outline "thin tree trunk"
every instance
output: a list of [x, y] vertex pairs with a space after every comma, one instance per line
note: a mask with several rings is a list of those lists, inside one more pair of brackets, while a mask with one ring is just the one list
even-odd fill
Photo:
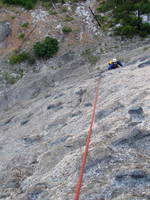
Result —
[[55, 8], [56, 10], [56, 6], [53, 1], [54, 0], [51, 0], [51, 3], [54, 9]]
[[97, 22], [100, 28], [102, 27], [97, 17], [92, 10], [90, 6], [89, 7], [89, 8], [91, 12], [94, 17], [94, 18]]
[[139, 8], [138, 11], [138, 25], [137, 23], [138, 30], [141, 30], [141, 12]]

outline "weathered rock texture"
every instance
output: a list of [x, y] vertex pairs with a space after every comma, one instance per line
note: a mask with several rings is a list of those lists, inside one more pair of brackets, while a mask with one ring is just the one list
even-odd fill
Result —
[[89, 73], [89, 66], [85, 65], [81, 65], [71, 70], [67, 69], [61, 69], [56, 74], [52, 74], [48, 71], [42, 72], [25, 77], [14, 86], [7, 91], [7, 95], [0, 97], [1, 109], [5, 113], [1, 114], [0, 128], [0, 199], [5, 200], [69, 200], [73, 199], [74, 191], [76, 184], [90, 120], [93, 100], [95, 93], [96, 78], [101, 77], [100, 90], [100, 96], [98, 100], [95, 122], [84, 178], [80, 200], [146, 200], [150, 199], [150, 136], [150, 92], [149, 63], [143, 67], [138, 67], [138, 65], [147, 62], [146, 58], [132, 63], [131, 65], [111, 71], [107, 71], [100, 75], [94, 68], [92, 73]]
[[10, 32], [9, 22], [0, 22], [0, 42], [4, 41], [4, 40], [9, 36]]
[[1, 21], [0, 24], [0, 51], [1, 53], [1, 49], [5, 49], [7, 45], [7, 40], [9, 36], [11, 33], [10, 22], [6, 21]]

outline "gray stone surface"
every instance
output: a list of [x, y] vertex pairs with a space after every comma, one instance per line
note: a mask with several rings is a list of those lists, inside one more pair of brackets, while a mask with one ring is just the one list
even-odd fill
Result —
[[[20, 80], [14, 85], [0, 93], [0, 192], [0, 199], [5, 200], [69, 200], [73, 198], [79, 172], [82, 157], [84, 150], [91, 117], [92, 107], [95, 95], [96, 79], [101, 78], [99, 94], [99, 98], [97, 104], [96, 115], [84, 177], [80, 200], [146, 200], [150, 198], [150, 170], [149, 166], [150, 150], [150, 88], [149, 67], [139, 68], [138, 65], [145, 62], [149, 55], [149, 50], [143, 52], [143, 47], [129, 52], [129, 40], [125, 51], [121, 52], [117, 48], [102, 57], [96, 66], [87, 65], [80, 56], [76, 59], [75, 53], [70, 52], [63, 55], [61, 59], [55, 58], [50, 61], [38, 62], [36, 73], [29, 72]], [[127, 62], [130, 61], [130, 66], [110, 71], [106, 71], [105, 67], [108, 60], [114, 55], [119, 57], [120, 55], [125, 56]]]
[[[82, 153], [83, 153], [92, 112], [92, 104], [95, 94], [96, 79], [95, 78], [96, 71], [92, 74], [87, 73], [87, 64], [80, 68], [70, 71], [69, 78], [67, 72], [66, 77], [53, 81], [52, 75], [48, 71], [26, 76], [7, 91], [8, 97], [7, 108], [7, 112], [2, 113], [0, 123], [0, 172], [0, 199], [34, 200], [58, 200], [73, 199], [73, 196], [81, 162]], [[146, 200], [149, 198], [150, 176], [149, 161], [150, 155], [150, 127], [149, 123], [150, 117], [149, 104], [149, 68], [139, 68], [133, 65], [122, 68], [106, 72], [101, 76], [100, 91], [100, 96], [97, 103], [97, 109], [94, 127], [90, 145], [90, 152], [87, 161], [84, 177], [84, 181], [80, 199], [83, 200], [131, 200]], [[140, 123], [130, 125], [136, 119], [141, 120]], [[62, 70], [56, 72], [61, 77]], [[1, 108], [6, 104], [1, 100], [2, 104], [4, 104]]]
[[138, 65], [139, 68], [148, 67], [149, 67], [150, 63], [150, 60], [146, 61]]
[[0, 22], [0, 42], [3, 42], [9, 35], [11, 33], [10, 24], [9, 22]]

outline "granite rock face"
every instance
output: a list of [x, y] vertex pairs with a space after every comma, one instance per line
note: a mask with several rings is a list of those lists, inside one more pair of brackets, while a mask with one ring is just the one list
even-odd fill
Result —
[[11, 32], [10, 26], [9, 22], [0, 22], [0, 42], [2, 42], [8, 37]]
[[11, 33], [10, 23], [6, 21], [2, 21], [1, 23], [0, 21], [0, 48], [5, 48], [6, 44], [6, 40]]
[[150, 90], [149, 67], [138, 68], [138, 64], [134, 63], [132, 65], [110, 71], [103, 72], [103, 76], [99, 76], [99, 72], [95, 71], [91, 74], [87, 73], [87, 65], [83, 65], [77, 68], [70, 69], [65, 77], [65, 71], [62, 78], [62, 68], [57, 73], [57, 78], [48, 71], [44, 73], [40, 72], [26, 76], [0, 96], [1, 107], [0, 125], [0, 199], [5, 200], [66, 200], [73, 199], [73, 197], [85, 144], [91, 116], [93, 100], [95, 95], [96, 79], [101, 77], [100, 88], [100, 95], [98, 100], [94, 127], [90, 145], [90, 150], [87, 161], [84, 177], [84, 181], [81, 193], [80, 200], [146, 200], [150, 199], [150, 136]]

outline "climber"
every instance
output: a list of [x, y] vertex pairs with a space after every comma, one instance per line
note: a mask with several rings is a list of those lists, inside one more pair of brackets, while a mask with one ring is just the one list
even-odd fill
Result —
[[108, 70], [110, 70], [114, 69], [119, 68], [119, 66], [123, 67], [123, 65], [119, 60], [118, 62], [116, 58], [112, 58], [114, 59], [110, 61], [109, 62]]

